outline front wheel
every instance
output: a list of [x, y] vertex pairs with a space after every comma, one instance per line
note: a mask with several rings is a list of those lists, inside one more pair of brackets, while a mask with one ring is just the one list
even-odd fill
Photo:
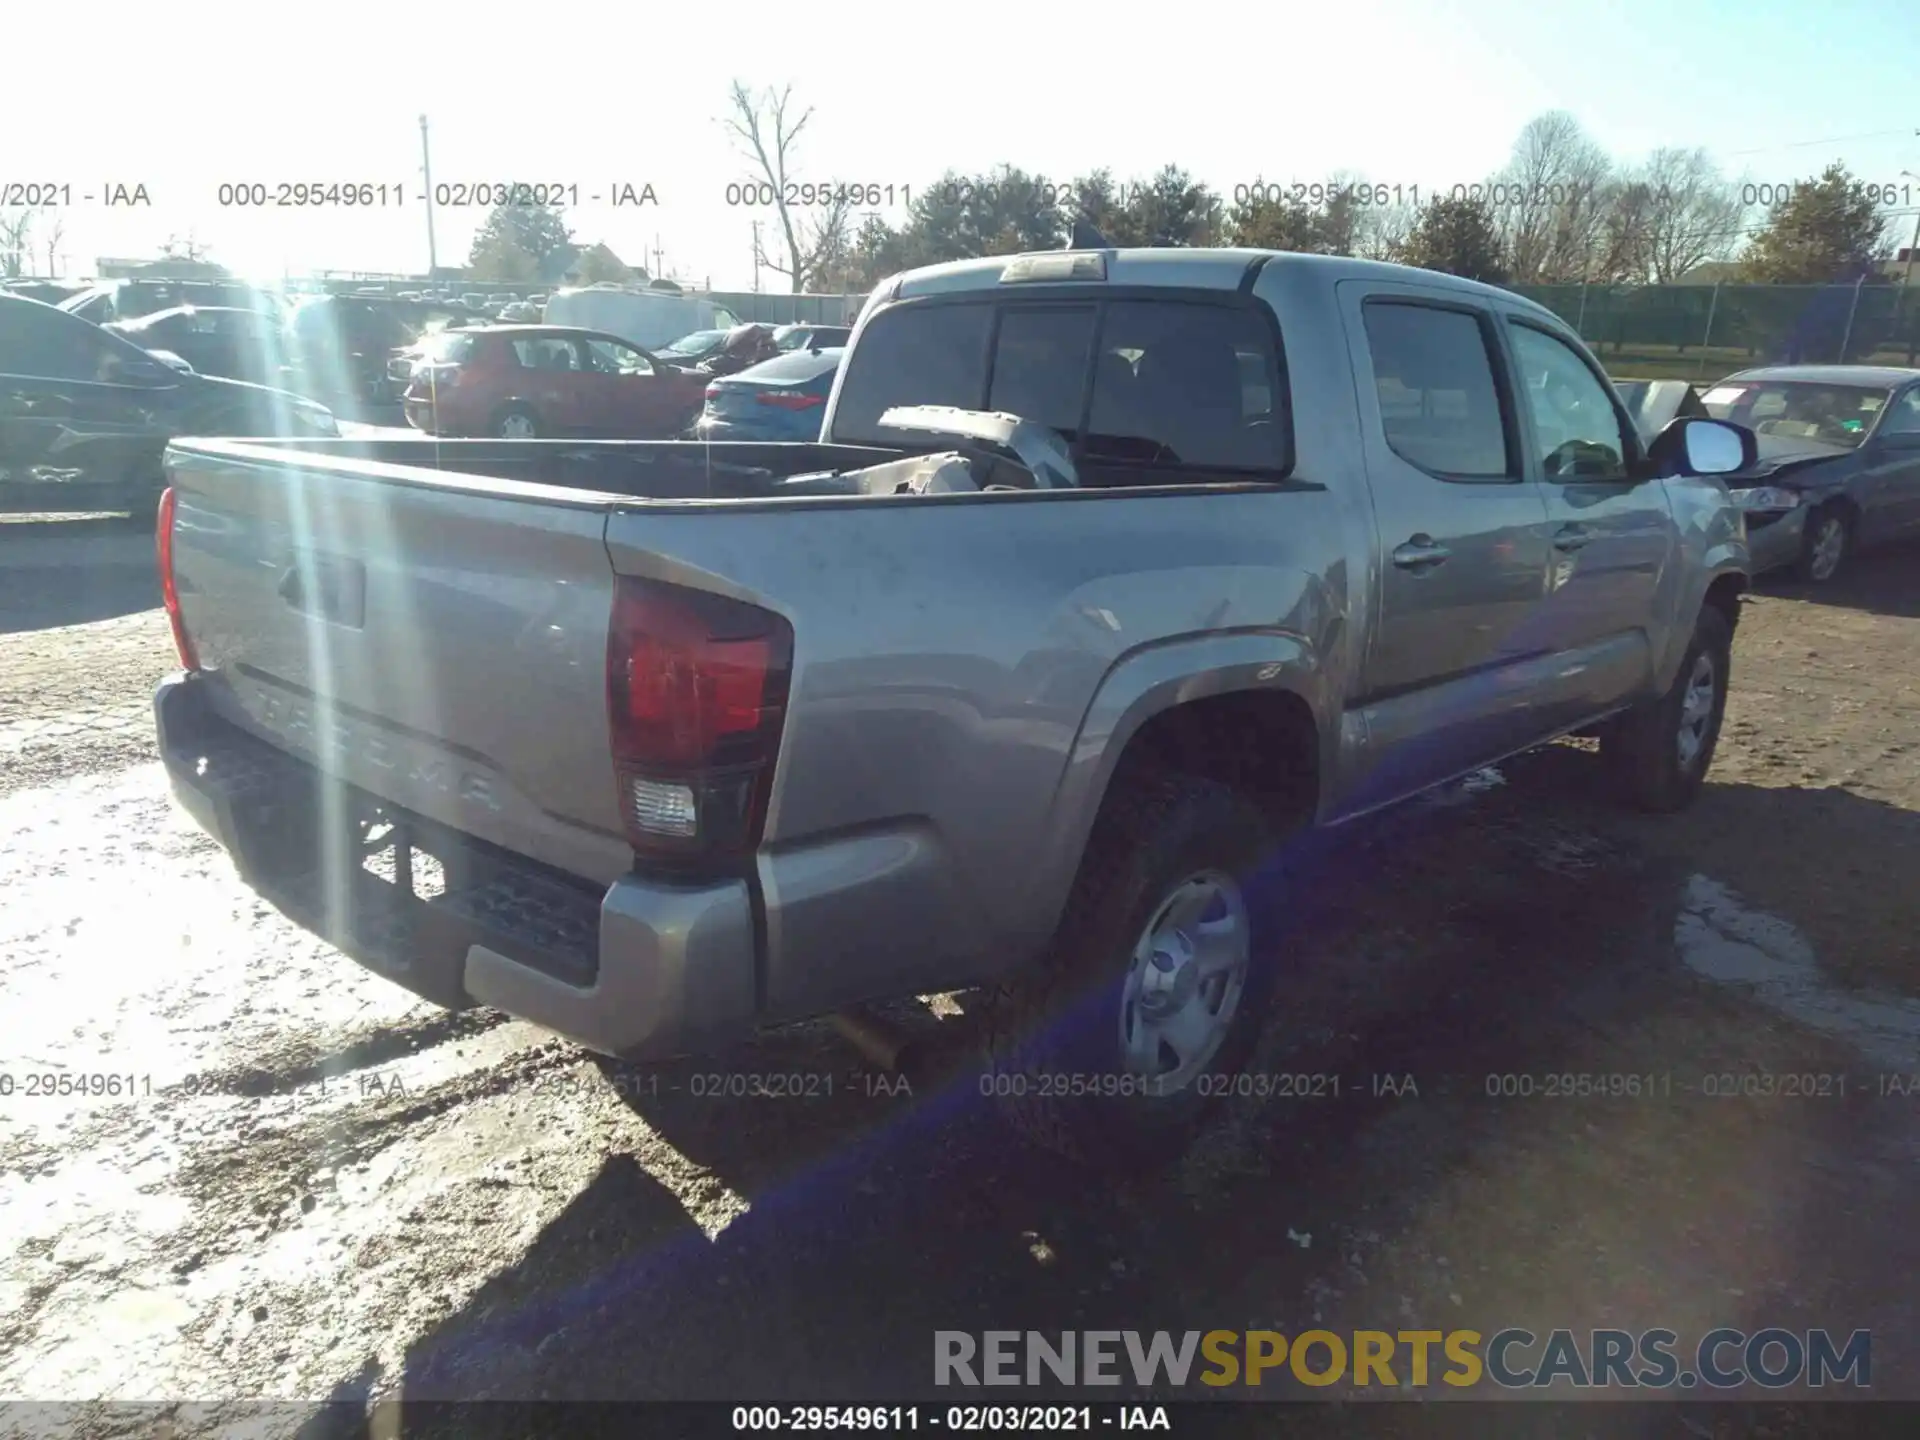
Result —
[[983, 1086], [1015, 1129], [1044, 1148], [1099, 1169], [1152, 1165], [1183, 1152], [1199, 1132], [1223, 1076], [1239, 1068], [1254, 1045], [1273, 978], [1274, 957], [1260, 947], [1248, 880], [1273, 847], [1262, 813], [1245, 798], [1216, 782], [1180, 775], [1144, 774], [1119, 778], [1095, 826], [1052, 948], [1029, 972], [990, 995]]
[[1794, 568], [1796, 578], [1812, 584], [1829, 584], [1840, 571], [1849, 554], [1851, 529], [1846, 512], [1838, 506], [1828, 506], [1814, 511], [1806, 520], [1801, 551]]
[[1710, 605], [1702, 607], [1692, 638], [1672, 686], [1663, 695], [1628, 712], [1609, 729], [1602, 741], [1602, 756], [1615, 773], [1626, 798], [1638, 808], [1655, 814], [1682, 810], [1696, 798], [1712, 762], [1723, 719], [1730, 675], [1732, 627], [1722, 610]]

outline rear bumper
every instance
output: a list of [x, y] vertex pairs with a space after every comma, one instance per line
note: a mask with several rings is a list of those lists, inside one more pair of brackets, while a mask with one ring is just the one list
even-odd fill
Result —
[[[756, 937], [752, 899], [744, 879], [683, 884], [628, 874], [604, 890], [392, 807], [255, 738], [214, 712], [204, 680], [179, 674], [163, 681], [153, 697], [160, 750], [178, 803], [227, 849], [244, 881], [297, 923], [318, 934], [368, 968], [445, 1007], [492, 1005], [604, 1053], [647, 1059], [712, 1049], [750, 1032], [756, 1025]], [[432, 856], [445, 878], [439, 893], [397, 878], [425, 867], [392, 860], [385, 879], [366, 866], [389, 843], [370, 827], [390, 823], [415, 854]]]

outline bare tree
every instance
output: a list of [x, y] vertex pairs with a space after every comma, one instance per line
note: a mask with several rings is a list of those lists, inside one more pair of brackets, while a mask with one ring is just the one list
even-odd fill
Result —
[[33, 207], [13, 207], [0, 210], [0, 277], [13, 278], [22, 275], [31, 261], [32, 232], [38, 211]]
[[50, 278], [58, 277], [59, 269], [58, 260], [59, 248], [64, 238], [64, 223], [57, 209], [49, 212], [51, 224], [45, 229], [43, 243], [45, 248], [47, 262], [46, 275]]
[[794, 116], [791, 86], [757, 95], [737, 79], [730, 91], [731, 114], [722, 121], [738, 148], [759, 172], [752, 183], [768, 187], [785, 251], [785, 263], [765, 253], [756, 238], [757, 261], [775, 272], [790, 277], [792, 292], [801, 293], [817, 272], [843, 263], [849, 250], [854, 202], [846, 187], [836, 185], [810, 186], [798, 179], [795, 149], [814, 112], [810, 106]]
[[1379, 261], [1400, 262], [1420, 219], [1418, 206], [1403, 202], [1390, 204], [1361, 206], [1356, 213], [1351, 253], [1357, 257]]
[[1650, 269], [1653, 192], [1644, 178], [1628, 174], [1611, 183], [1605, 191], [1599, 225], [1584, 278], [1597, 284], [1645, 283]]
[[1508, 165], [1491, 181], [1489, 194], [1514, 280], [1521, 283], [1578, 280], [1588, 274], [1601, 230], [1612, 167], [1609, 157], [1568, 111], [1552, 111], [1536, 117], [1521, 130]]
[[1729, 259], [1737, 247], [1748, 210], [1737, 187], [1729, 183], [1704, 149], [1664, 148], [1650, 155], [1642, 174], [1649, 193], [1647, 269], [1655, 283], [1671, 283], [1705, 261]]

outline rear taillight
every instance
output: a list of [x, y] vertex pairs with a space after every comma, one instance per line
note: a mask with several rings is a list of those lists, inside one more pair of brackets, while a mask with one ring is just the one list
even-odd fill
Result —
[[759, 404], [787, 410], [800, 411], [824, 406], [826, 399], [824, 395], [793, 391], [760, 391], [755, 395]]
[[164, 608], [168, 618], [180, 664], [189, 671], [200, 669], [192, 641], [185, 624], [180, 605], [174, 570], [174, 531], [177, 497], [176, 490], [169, 486], [162, 494], [157, 512], [156, 535], [158, 568]]
[[722, 391], [718, 385], [710, 385], [705, 388], [703, 395], [704, 400], [709, 403], [716, 401], [721, 397]]
[[647, 856], [716, 860], [741, 856], [758, 845], [779, 745], [791, 671], [792, 631], [784, 617], [744, 602], [645, 579], [621, 577], [617, 584], [608, 637], [607, 688], [614, 767], [622, 816], [634, 851]]

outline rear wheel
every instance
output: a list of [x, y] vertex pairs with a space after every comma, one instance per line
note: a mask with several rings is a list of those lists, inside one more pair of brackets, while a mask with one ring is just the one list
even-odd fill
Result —
[[1101, 812], [1052, 948], [1029, 972], [992, 993], [988, 1009], [986, 1089], [1013, 1127], [1044, 1148], [1098, 1168], [1122, 1168], [1164, 1162], [1185, 1149], [1201, 1129], [1222, 1075], [1242, 1064], [1257, 1036], [1274, 975], [1274, 958], [1259, 948], [1247, 878], [1271, 849], [1271, 834], [1260, 811], [1242, 795], [1212, 781], [1157, 772], [1121, 779]]
[[537, 415], [531, 408], [523, 405], [509, 405], [496, 412], [490, 423], [491, 432], [499, 438], [516, 439], [530, 439], [539, 437], [541, 429]]

